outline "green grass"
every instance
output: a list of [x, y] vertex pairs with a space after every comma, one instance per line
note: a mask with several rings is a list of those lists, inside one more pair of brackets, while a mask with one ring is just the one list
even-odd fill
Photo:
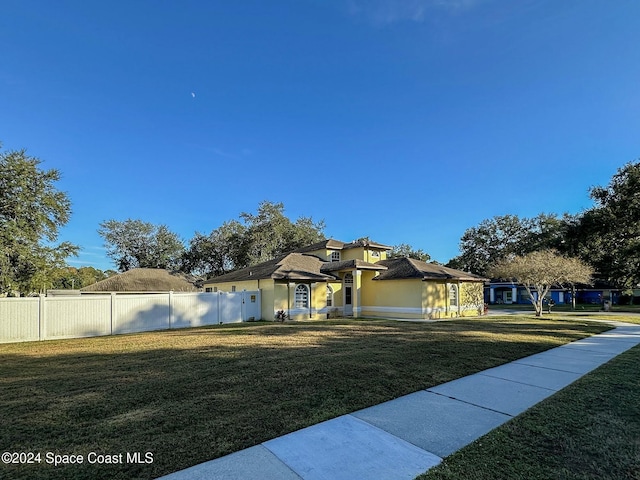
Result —
[[153, 464], [51, 466], [47, 464], [0, 467], [0, 478], [112, 479], [152, 478], [237, 451], [309, 425], [523, 357], [610, 328], [594, 322], [511, 316], [429, 323], [343, 320], [284, 324], [254, 323], [96, 338], [0, 345], [0, 419], [0, 450], [67, 454], [153, 452]]
[[421, 480], [469, 479], [480, 480], [546, 479], [593, 480], [640, 479], [640, 345], [618, 357], [514, 419], [445, 459], [442, 464], [417, 478]]

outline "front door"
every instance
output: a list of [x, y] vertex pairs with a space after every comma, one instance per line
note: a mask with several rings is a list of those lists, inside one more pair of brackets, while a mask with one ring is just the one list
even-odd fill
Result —
[[343, 280], [344, 304], [344, 314], [349, 316], [353, 315], [353, 301], [352, 297], [353, 293], [353, 277], [351, 273], [346, 273]]

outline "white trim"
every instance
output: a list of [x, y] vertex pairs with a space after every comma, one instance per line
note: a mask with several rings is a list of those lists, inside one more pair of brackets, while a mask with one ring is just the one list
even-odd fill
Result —
[[444, 312], [447, 310], [443, 307], [436, 308], [426, 307], [428, 308], [413, 307], [403, 307], [381, 306], [363, 306], [358, 308], [361, 310], [382, 313], [393, 313], [416, 314], [430, 314], [438, 312]]

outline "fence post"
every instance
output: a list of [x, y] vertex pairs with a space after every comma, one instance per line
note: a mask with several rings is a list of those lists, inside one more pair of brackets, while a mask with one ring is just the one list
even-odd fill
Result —
[[110, 335], [114, 335], [114, 323], [116, 294], [113, 292], [109, 295], [111, 295], [110, 302]]
[[173, 319], [173, 293], [174, 293], [171, 289], [169, 292], [169, 329], [173, 328], [172, 327]]
[[39, 294], [39, 316], [38, 320], [39, 326], [38, 340], [44, 340], [45, 330], [46, 325], [45, 322], [45, 317], [46, 313], [45, 306], [46, 296], [43, 294]]

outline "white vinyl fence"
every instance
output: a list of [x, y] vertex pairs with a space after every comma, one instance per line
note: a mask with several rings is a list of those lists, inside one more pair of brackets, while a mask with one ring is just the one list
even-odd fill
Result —
[[243, 291], [232, 293], [221, 292], [213, 293], [182, 293], [90, 295], [53, 297], [9, 298], [0, 299], [0, 343], [84, 337], [191, 327], [256, 320], [261, 318], [260, 291]]

